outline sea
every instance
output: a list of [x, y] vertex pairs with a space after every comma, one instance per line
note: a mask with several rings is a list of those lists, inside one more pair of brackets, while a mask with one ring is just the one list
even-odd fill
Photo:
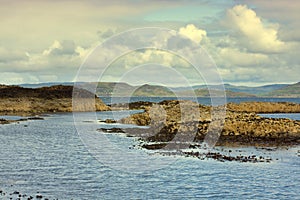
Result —
[[188, 100], [197, 102], [204, 105], [221, 105], [227, 103], [231, 103], [252, 102], [283, 102], [300, 103], [300, 98], [282, 98], [260, 97], [226, 97], [228, 98], [222, 97], [216, 97], [212, 98], [208, 97], [136, 97], [132, 96], [134, 97], [100, 97], [100, 98], [104, 103], [108, 104], [112, 104], [125, 103], [143, 101], [156, 102], [156, 103], [160, 102], [164, 100]]
[[[111, 111], [92, 113], [61, 113], [44, 115], [44, 120], [37, 120], [25, 121], [0, 126], [0, 199], [27, 199], [30, 195], [36, 199], [36, 195], [42, 195], [44, 199], [91, 200], [104, 199], [299, 199], [300, 183], [300, 147], [289, 147], [276, 149], [248, 147], [222, 148], [223, 152], [247, 155], [261, 155], [274, 158], [271, 162], [253, 163], [231, 162], [222, 162], [214, 160], [182, 157], [183, 156], [163, 156], [149, 150], [145, 150], [138, 147], [139, 139], [132, 137], [127, 137], [121, 133], [104, 133], [96, 129], [102, 128], [121, 127], [133, 127], [132, 125], [114, 124], [106, 124], [98, 120], [110, 118], [119, 119], [139, 111]], [[264, 114], [263, 117], [276, 117], [300, 120], [300, 113], [288, 114]], [[285, 101], [299, 103], [299, 99], [281, 99], [257, 99], [261, 101]], [[159, 98], [136, 98], [129, 101], [160, 101], [165, 99]], [[239, 98], [237, 99], [228, 99], [228, 102], [254, 101], [254, 98]], [[202, 104], [209, 104], [209, 99], [200, 98]], [[103, 99], [105, 103], [114, 102], [118, 99]], [[18, 119], [22, 116], [10, 116], [9, 119]], [[118, 103], [128, 102], [119, 98]], [[7, 116], [0, 116], [0, 118], [7, 118]]]

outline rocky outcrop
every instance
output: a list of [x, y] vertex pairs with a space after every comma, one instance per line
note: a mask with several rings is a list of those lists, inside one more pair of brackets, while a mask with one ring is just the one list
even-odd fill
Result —
[[[73, 91], [73, 86], [64, 86], [60, 85], [56, 86], [39, 88], [34, 89], [28, 88], [24, 88], [17, 86], [3, 86], [3, 84], [0, 88], [0, 112], [2, 115], [11, 114], [16, 114], [23, 115], [41, 113], [65, 112], [80, 111], [91, 111], [95, 110], [99, 111], [110, 110], [110, 108], [103, 103], [100, 99], [90, 92], [82, 89], [77, 89]], [[76, 95], [76, 99], [77, 103], [73, 107], [73, 95]], [[91, 101], [91, 97], [96, 99], [95, 101]]]
[[17, 121], [15, 120], [9, 120], [2, 118], [0, 120], [0, 124], [9, 124], [12, 123]]
[[142, 109], [146, 110], [151, 107], [154, 103], [153, 102], [137, 101], [139, 102], [123, 103], [119, 103], [110, 105], [111, 109], [114, 110], [129, 110], [127, 109], [134, 110]]
[[274, 146], [291, 145], [295, 145], [300, 144], [300, 122], [298, 121], [287, 119], [282, 119], [264, 118], [259, 116], [254, 113], [242, 113], [228, 112], [219, 142], [220, 145], [227, 145], [231, 143], [239, 145], [253, 145]]
[[228, 111], [239, 112], [258, 113], [300, 113], [300, 104], [293, 103], [287, 102], [243, 102], [238, 104], [232, 103], [228, 103], [227, 105], [227, 109]]
[[[177, 144], [177, 147], [181, 149], [180, 144], [188, 141], [197, 142], [201, 142], [206, 138], [208, 132], [216, 130], [221, 126], [220, 135], [218, 139], [217, 145], [234, 146], [246, 145], [269, 146], [295, 145], [300, 144], [300, 122], [288, 119], [280, 119], [264, 118], [259, 116], [254, 112], [271, 111], [286, 112], [298, 110], [299, 104], [281, 103], [253, 103], [258, 107], [250, 106], [252, 103], [230, 104], [225, 116], [225, 121], [217, 119], [213, 120], [211, 118], [212, 108], [215, 112], [222, 111], [222, 107], [214, 108], [207, 106], [195, 105], [195, 103], [178, 101], [165, 101], [146, 108], [145, 113], [134, 114], [127, 118], [120, 120], [121, 123], [129, 123], [151, 127], [148, 129], [126, 129], [127, 135], [141, 137], [144, 141], [153, 142], [159, 142], [158, 148], [164, 148], [167, 144], [170, 148], [170, 143]], [[185, 104], [189, 105], [185, 111], [181, 112]], [[196, 106], [200, 113], [197, 117]], [[273, 111], [271, 106], [274, 106]]]
[[44, 120], [44, 118], [36, 116], [33, 117], [23, 118], [22, 118], [14, 120], [4, 119], [5, 118], [0, 118], [0, 123], [1, 125], [6, 124], [17, 123], [26, 121], [31, 120]]

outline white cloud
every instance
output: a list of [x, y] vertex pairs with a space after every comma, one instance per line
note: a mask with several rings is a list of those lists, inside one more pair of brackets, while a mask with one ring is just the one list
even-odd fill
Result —
[[50, 53], [56, 49], [62, 49], [62, 46], [59, 41], [55, 40], [53, 44], [47, 49], [43, 51], [43, 55], [47, 55], [45, 56], [52, 54]]
[[25, 52], [21, 53], [16, 51], [8, 50], [0, 47], [0, 65], [1, 83], [22, 83], [38, 82], [61, 81], [68, 81], [72, 80], [76, 73], [84, 58], [82, 54], [89, 50], [87, 49], [81, 48], [75, 45], [74, 41], [61, 41], [55, 40], [51, 46], [40, 52], [31, 52], [33, 53]]
[[28, 59], [28, 55], [27, 57], [26, 52], [19, 50], [11, 50], [0, 46], [0, 63], [6, 63], [10, 62], [15, 61], [27, 60]]
[[[189, 2], [183, 1], [178, 4], [174, 1], [161, 1], [154, 3], [150, 1], [119, 1], [115, 3], [100, 1], [91, 1], [87, 2], [77, 1], [65, 1], [57, 2], [47, 0], [42, 2], [11, 2], [0, 8], [0, 27], [7, 27], [0, 31], [0, 67], [1, 81], [16, 83], [17, 82], [64, 81], [72, 80], [82, 62], [97, 45], [99, 41], [103, 41], [114, 34], [128, 29], [149, 26], [157, 26], [177, 30], [171, 37], [168, 33], [158, 35], [152, 45], [158, 48], [175, 50], [193, 46], [203, 46], [215, 59], [225, 80], [229, 82], [240, 81], [278, 81], [294, 81], [299, 80], [299, 52], [300, 48], [299, 41], [299, 4], [291, 0], [287, 3], [283, 1], [267, 2], [256, 0], [244, 1], [255, 8], [253, 9], [244, 5], [237, 5], [231, 8], [232, 3], [225, 3], [218, 11], [218, 15], [210, 15], [211, 19], [224, 20], [223, 28], [204, 18], [194, 21], [171, 22], [162, 20], [158, 23], [143, 21], [148, 12], [156, 11], [164, 6], [170, 11], [172, 5], [182, 5]], [[168, 52], [146, 50], [128, 54], [116, 61], [120, 65], [109, 71], [112, 75], [106, 74], [112, 80], [121, 73], [138, 65], [148, 63], [156, 63], [172, 67], [187, 74], [192, 75], [190, 69], [186, 63]], [[146, 37], [136, 35], [126, 40], [115, 42], [119, 49], [113, 50], [106, 48], [101, 55], [110, 58], [118, 58], [118, 52], [123, 52], [126, 43], [135, 46], [144, 42]], [[97, 66], [86, 74], [91, 75], [97, 71]], [[225, 15], [221, 16], [223, 10], [229, 8]], [[283, 15], [278, 13], [283, 9]], [[151, 71], [150, 76], [156, 73]]]
[[115, 61], [106, 70], [106, 75], [110, 75], [120, 76], [130, 70], [137, 66], [151, 63], [153, 64], [157, 64], [168, 67], [176, 67], [185, 68], [189, 66], [189, 64], [185, 61], [176, 55], [173, 54], [167, 51], [159, 50], [148, 49], [144, 50], [134, 51], [119, 58]]
[[179, 30], [179, 34], [184, 36], [195, 42], [199, 44], [203, 39], [204, 38], [205, 38], [207, 34], [205, 30], [199, 29], [193, 24], [189, 24], [185, 27], [181, 27]]
[[236, 5], [231, 9], [227, 10], [226, 19], [224, 23], [226, 26], [232, 29], [236, 32], [238, 38], [238, 42], [244, 47], [253, 52], [257, 52], [274, 53], [285, 51], [287, 47], [285, 43], [278, 38], [278, 29], [279, 25], [272, 23], [263, 23], [263, 20], [258, 16], [254, 10], [250, 9], [245, 5]]
[[242, 52], [237, 49], [229, 48], [222, 48], [220, 51], [220, 55], [224, 62], [224, 63], [228, 63], [228, 65], [233, 66], [256, 66], [258, 67], [262, 64], [264, 64], [268, 62], [269, 60], [268, 56], [264, 54], [256, 53], [252, 53]]
[[79, 55], [82, 60], [88, 56], [88, 55], [92, 50], [92, 48], [84, 48], [80, 46], [77, 46], [75, 50], [75, 52]]

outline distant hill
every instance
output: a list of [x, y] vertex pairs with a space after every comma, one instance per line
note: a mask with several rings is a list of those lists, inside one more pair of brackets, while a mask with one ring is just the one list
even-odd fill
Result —
[[[226, 91], [229, 91], [241, 93], [246, 93], [255, 95], [259, 96], [265, 94], [274, 90], [279, 89], [283, 87], [288, 86], [288, 84], [276, 84], [260, 86], [255, 87], [247, 86], [237, 86], [229, 84], [224, 84], [224, 87]], [[191, 87], [194, 89], [204, 89], [208, 87], [211, 89], [217, 89], [221, 87], [221, 85], [208, 85], [210, 86], [202, 85], [196, 85]], [[180, 87], [182, 88], [178, 88], [178, 90], [184, 90], [188, 88]]]
[[[192, 88], [195, 92], [197, 96], [209, 96], [207, 89], [214, 90], [217, 95], [217, 91], [224, 87], [226, 91], [227, 97], [252, 97], [256, 96], [261, 97], [299, 97], [299, 83], [293, 84], [276, 84], [260, 86], [256, 87], [244, 86], [237, 86], [229, 84], [219, 85], [195, 85], [191, 87], [174, 87], [168, 88], [163, 86], [144, 84], [146, 85], [134, 86], [127, 83], [107, 82], [91, 83], [85, 82], [81, 82], [84, 88], [92, 92], [93, 88], [89, 89], [89, 84], [97, 84], [96, 92], [97, 96], [157, 96], [175, 96], [174, 91], [178, 94], [189, 96], [194, 95], [194, 92], [190, 89]], [[36, 88], [61, 84], [62, 85], [73, 85], [73, 82], [63, 82], [61, 83], [50, 83], [28, 84], [21, 84], [22, 87], [29, 88]]]
[[298, 83], [286, 86], [279, 89], [274, 90], [266, 94], [265, 95], [265, 96], [276, 97], [300, 97], [300, 82], [298, 82]]
[[[132, 86], [125, 83], [99, 83], [98, 86], [97, 91], [97, 95], [100, 96], [110, 96], [113, 92], [117, 92], [113, 94], [116, 96], [142, 96], [157, 97], [155, 96], [164, 97], [173, 97], [177, 95], [184, 96], [193, 96], [195, 95], [201, 97], [209, 97], [210, 95], [209, 91], [206, 89], [195, 89], [194, 91], [190, 90], [180, 91], [173, 90], [173, 88], [163, 87], [165, 86], [151, 85], [147, 84], [140, 86]], [[226, 91], [226, 96], [229, 97], [255, 97], [255, 95], [241, 92]], [[211, 90], [211, 93], [216, 96], [221, 96], [223, 95], [221, 91], [216, 89], [220, 89], [217, 86], [215, 90]], [[114, 91], [114, 88], [114, 87], [118, 88], [116, 90], [118, 91]]]
[[147, 84], [140, 86], [133, 86], [126, 83], [103, 82], [98, 83], [97, 91], [96, 94], [99, 96], [113, 96], [111, 95], [118, 96], [152, 96], [150, 97], [159, 96], [174, 96], [173, 92], [169, 89], [167, 87]]
[[20, 84], [19, 86], [23, 87], [24, 88], [35, 88], [48, 87], [58, 85], [71, 86], [75, 84], [72, 82], [45, 82], [47, 83], [43, 83], [27, 84]]
[[111, 82], [99, 82], [97, 87], [96, 92], [97, 96], [112, 96], [113, 94], [117, 96], [126, 96], [135, 90], [136, 87], [134, 86], [128, 85], [130, 84], [119, 82], [121, 83]]
[[[211, 89], [210, 91], [207, 89], [195, 89], [193, 94], [193, 91], [183, 91], [177, 92], [183, 96], [191, 96], [195, 95], [199, 97], [203, 97], [218, 96], [216, 97], [220, 96], [220, 97], [224, 95], [223, 91], [219, 90], [217, 90]], [[256, 97], [255, 95], [246, 93], [239, 92], [235, 92], [227, 90], [225, 90], [226, 97]]]
[[166, 87], [162, 86], [157, 86], [145, 84], [140, 87], [136, 88], [132, 96], [149, 96], [153, 97], [158, 96], [175, 96], [175, 95], [171, 90]]
[[256, 87], [240, 86], [236, 86], [228, 84], [225, 84], [226, 91], [227, 90], [229, 90], [235, 92], [239, 92], [252, 94], [257, 95], [262, 95], [269, 92], [282, 88], [288, 85], [289, 84], [276, 84], [260, 86]]

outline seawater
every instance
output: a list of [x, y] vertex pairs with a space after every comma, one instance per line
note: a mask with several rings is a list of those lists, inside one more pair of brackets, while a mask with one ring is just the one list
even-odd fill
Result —
[[[300, 158], [298, 154], [299, 147], [280, 149], [276, 151], [264, 152], [278, 159], [268, 163], [256, 163], [220, 162], [212, 160], [200, 160], [195, 158], [169, 157], [170, 163], [162, 168], [153, 170], [148, 170], [143, 173], [138, 173], [122, 170], [122, 166], [111, 166], [96, 159], [82, 141], [76, 130], [72, 113], [49, 115], [44, 120], [38, 121], [25, 121], [17, 124], [0, 125], [0, 189], [9, 193], [15, 191], [34, 196], [37, 192], [50, 199], [153, 199], [265, 199], [299, 199], [300, 183]], [[137, 142], [135, 138], [129, 138], [119, 134], [108, 134], [107, 138], [116, 144], [127, 149]], [[97, 112], [97, 119], [112, 118], [112, 112]], [[92, 124], [96, 127], [107, 127], [108, 125], [92, 121], [81, 121], [87, 125]], [[251, 148], [238, 148], [245, 154], [249, 154], [258, 150]], [[120, 111], [114, 114], [120, 118], [126, 116], [127, 112]], [[151, 159], [154, 155], [143, 152], [144, 157]], [[140, 164], [140, 168], [146, 167], [137, 160], [131, 165]], [[118, 155], [111, 155], [111, 159], [118, 159]], [[130, 149], [136, 152], [142, 152], [142, 149]], [[299, 114], [290, 114], [291, 119], [294, 115], [298, 118]], [[9, 199], [9, 196], [0, 196], [0, 198]], [[83, 120], [87, 114], [82, 112]], [[103, 134], [94, 130], [99, 134]]]
[[[106, 104], [125, 103], [141, 101], [156, 102], [160, 102], [164, 100], [190, 100], [205, 105], [212, 105], [212, 99], [208, 97], [98, 97]], [[277, 98], [253, 97], [243, 97], [225, 98], [221, 98], [215, 97], [213, 101], [216, 104], [232, 103], [249, 102], [283, 102], [300, 103], [300, 98]]]
[[[282, 149], [269, 153], [279, 159], [269, 163], [254, 163], [220, 162], [212, 160], [200, 160], [195, 158], [169, 157], [170, 164], [160, 169], [148, 170], [143, 173], [123, 171], [122, 163], [118, 166], [109, 166], [94, 157], [83, 143], [76, 131], [72, 113], [51, 115], [40, 121], [29, 121], [0, 126], [0, 189], [7, 192], [19, 191], [34, 196], [37, 192], [50, 199], [174, 199], [196, 199], [200, 198], [223, 199], [299, 199], [300, 183], [300, 159], [297, 155], [298, 148]], [[112, 141], [128, 148], [135, 143], [135, 139], [116, 134], [111, 134], [107, 136]], [[97, 112], [98, 119], [112, 117], [112, 112]], [[256, 148], [241, 148], [245, 154], [254, 152]], [[127, 114], [119, 111], [116, 116], [122, 117]], [[150, 158], [157, 155], [143, 154]], [[107, 125], [98, 123], [99, 128]], [[117, 155], [112, 155], [112, 159], [117, 159]], [[87, 124], [97, 122], [84, 121]], [[138, 148], [131, 151], [143, 151]], [[0, 196], [4, 199], [9, 197]]]

